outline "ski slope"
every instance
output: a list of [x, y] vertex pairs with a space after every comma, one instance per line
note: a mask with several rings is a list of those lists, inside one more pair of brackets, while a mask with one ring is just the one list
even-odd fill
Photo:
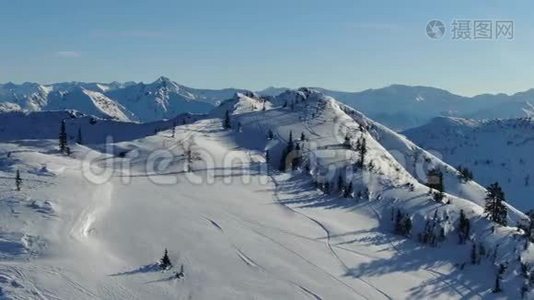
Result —
[[[519, 273], [518, 255], [525, 262], [532, 262], [530, 248], [526, 250], [514, 227], [497, 227], [492, 235], [479, 202], [484, 189], [475, 183], [464, 185], [453, 183], [454, 169], [395, 133], [338, 103], [332, 98], [305, 89], [284, 94], [282, 99], [273, 99], [264, 112], [259, 105], [265, 100], [241, 94], [213, 114], [228, 110], [232, 117], [233, 130], [223, 130], [221, 118], [207, 116], [184, 125], [174, 122], [139, 124], [99, 120], [92, 126], [86, 116], [72, 115], [67, 124], [73, 154], [69, 158], [57, 152], [58, 111], [48, 127], [40, 125], [41, 131], [23, 130], [30, 115], [11, 113], [10, 125], [18, 124], [21, 138], [15, 140], [6, 127], [0, 136], [0, 297], [16, 299], [392, 299], [419, 298], [456, 299], [517, 298], [523, 281]], [[347, 133], [354, 138], [365, 136], [369, 147], [368, 157], [376, 167], [356, 172], [351, 178], [356, 190], [369, 189], [368, 197], [343, 198], [335, 192], [325, 194], [313, 186], [312, 178], [332, 172], [336, 175], [357, 158], [355, 151], [339, 145]], [[398, 153], [414, 158], [414, 151], [447, 172], [449, 205], [432, 200], [411, 162], [401, 162]], [[311, 171], [277, 172], [278, 152], [287, 143], [290, 131], [295, 141], [304, 133], [303, 152], [318, 159]], [[479, 265], [470, 265], [470, 244], [458, 245], [454, 227], [460, 208], [472, 219], [472, 239], [487, 246], [488, 252], [495, 251], [495, 257], [484, 257]], [[424, 246], [414, 236], [437, 210], [440, 216], [448, 238], [436, 247]], [[393, 235], [390, 216], [393, 208], [401, 208], [413, 217], [414, 233], [410, 238]], [[504, 293], [492, 294], [496, 268], [499, 263], [509, 264], [501, 279]], [[174, 269], [161, 272], [155, 264], [167, 247]], [[20, 193], [14, 190], [14, 171], [20, 169], [24, 182]], [[75, 145], [75, 133], [80, 124], [84, 125], [85, 145]], [[510, 206], [509, 215], [511, 226], [525, 216]], [[112, 133], [114, 143], [104, 146], [104, 132]], [[183, 264], [185, 277], [177, 280], [173, 274]], [[297, 100], [298, 104], [281, 107], [280, 102]], [[270, 166], [265, 161], [265, 150], [272, 154]], [[269, 141], [266, 136], [270, 128], [276, 137]], [[48, 112], [38, 115], [44, 124]], [[413, 191], [406, 188], [407, 182], [414, 185]]]

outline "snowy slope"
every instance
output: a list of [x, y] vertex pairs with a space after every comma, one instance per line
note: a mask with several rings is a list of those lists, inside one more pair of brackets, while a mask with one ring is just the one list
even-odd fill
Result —
[[42, 108], [44, 110], [58, 110], [71, 109], [80, 111], [86, 114], [94, 115], [99, 117], [108, 118], [124, 121], [129, 121], [131, 117], [126, 109], [101, 93], [94, 91], [87, 90], [81, 87], [77, 87], [66, 91], [56, 91], [49, 94], [47, 105]]
[[534, 203], [531, 196], [534, 192], [530, 179], [534, 177], [531, 171], [534, 167], [534, 162], [531, 158], [534, 150], [534, 124], [530, 118], [486, 121], [476, 121], [468, 119], [452, 118], [437, 118], [428, 124], [405, 132], [406, 136], [424, 148], [432, 150], [441, 155], [444, 160], [455, 166], [461, 165], [473, 171], [475, 180], [483, 184], [488, 185], [497, 181], [503, 188], [509, 202], [524, 211], [534, 208]]
[[[98, 130], [83, 128], [84, 139], [98, 144], [77, 145], [71, 131], [91, 117], [70, 113], [67, 125], [73, 156], [66, 157], [56, 152], [58, 119], [50, 120], [50, 138], [27, 135], [10, 140], [10, 129], [28, 127], [28, 119], [41, 117], [43, 123], [51, 112], [29, 114], [11, 113], [0, 143], [0, 295], [11, 298], [92, 299], [422, 299], [519, 298], [519, 289], [523, 284], [518, 257], [525, 263], [533, 263], [533, 257], [515, 228], [494, 225], [484, 218], [479, 196], [485, 191], [474, 182], [463, 184], [454, 182], [454, 169], [394, 132], [330, 98], [309, 89], [300, 89], [270, 99], [266, 110], [251, 108], [259, 100], [253, 95], [238, 94], [219, 108], [230, 111], [233, 130], [223, 130], [221, 118], [195, 116], [203, 119], [174, 128], [165, 128], [157, 134], [134, 136], [139, 131], [151, 132], [155, 123], [137, 124], [97, 119]], [[276, 170], [282, 150], [288, 142], [290, 131], [295, 143], [304, 132], [304, 141], [299, 142], [303, 156], [310, 167], [282, 173]], [[434, 202], [417, 171], [437, 166], [444, 170], [447, 204]], [[435, 213], [446, 238], [436, 248], [417, 243], [417, 234]], [[397, 208], [408, 214], [415, 224], [410, 238], [392, 234], [391, 212]], [[355, 193], [344, 199], [337, 188], [325, 194], [314, 186], [313, 181], [337, 181], [339, 176], [353, 183]], [[459, 246], [455, 228], [460, 208], [464, 210], [472, 224], [471, 241]], [[368, 151], [364, 168], [352, 168], [358, 155], [354, 144], [359, 137], [365, 137]], [[175, 268], [161, 273], [153, 264], [167, 247]], [[473, 241], [488, 250], [479, 264], [471, 265], [469, 255]], [[492, 293], [498, 263], [508, 264], [502, 275], [503, 293]], [[121, 127], [113, 144], [103, 146], [100, 135], [112, 132], [117, 125]], [[14, 172], [20, 169], [24, 184], [20, 193], [13, 189]], [[525, 216], [509, 207], [510, 226]], [[172, 275], [184, 265], [185, 278], [177, 279]], [[128, 153], [121, 158], [116, 149], [127, 149]], [[265, 160], [265, 150], [270, 152], [269, 164]], [[266, 138], [269, 130], [273, 131], [273, 139]], [[422, 157], [423, 165], [416, 163]]]

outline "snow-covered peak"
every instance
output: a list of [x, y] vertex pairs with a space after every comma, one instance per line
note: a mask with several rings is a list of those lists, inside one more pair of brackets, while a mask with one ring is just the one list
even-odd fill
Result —
[[262, 97], [255, 93], [250, 91], [243, 91], [239, 92], [236, 92], [233, 97], [229, 99], [224, 101], [211, 111], [209, 115], [216, 117], [223, 117], [227, 112], [232, 115], [235, 114], [239, 114], [261, 110], [271, 108], [272, 104], [266, 97]]
[[160, 77], [150, 84], [150, 86], [157, 89], [160, 88], [165, 88], [171, 90], [175, 91], [173, 92], [177, 92], [180, 90], [180, 86], [175, 82], [171, 80], [167, 77], [162, 76]]
[[234, 99], [238, 99], [242, 97], [245, 97], [257, 99], [261, 99], [261, 96], [255, 92], [246, 90], [238, 92], [236, 92], [234, 96]]
[[75, 86], [66, 91], [60, 90], [52, 92], [49, 96], [47, 105], [43, 108], [47, 110], [53, 110], [74, 109], [89, 114], [105, 118], [110, 118], [123, 121], [130, 121], [127, 110], [124, 107], [110, 99], [100, 92], [88, 90], [80, 86]]

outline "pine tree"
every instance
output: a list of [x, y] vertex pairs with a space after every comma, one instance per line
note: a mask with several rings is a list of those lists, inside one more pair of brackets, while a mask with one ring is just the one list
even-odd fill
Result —
[[292, 131], [290, 131], [288, 141], [288, 145], [287, 143], [286, 150], [287, 154], [288, 154], [292, 151], [294, 150], [294, 146], [295, 146], [293, 139]]
[[[292, 131], [290, 131], [288, 141], [288, 143], [284, 149], [282, 150], [282, 154], [280, 160], [279, 170], [284, 172], [285, 170], [286, 172], [286, 161], [288, 157], [288, 155], [292, 153], [295, 148], [295, 143], [293, 142], [293, 138]], [[300, 164], [300, 156], [296, 156], [298, 157], [294, 157], [292, 161], [290, 161], [293, 170], [297, 168]], [[296, 150], [300, 150], [300, 146], [298, 143], [296, 146]]]
[[344, 193], [344, 187], [345, 185], [342, 175], [339, 175], [338, 177], [338, 181], [337, 186], [338, 192]]
[[444, 191], [443, 174], [439, 168], [435, 168], [430, 170], [427, 174], [427, 186], [438, 191], [435, 194], [431, 190], [430, 193], [433, 194], [434, 201], [441, 202], [444, 198]]
[[493, 290], [493, 293], [498, 293], [502, 292], [501, 286], [500, 283], [501, 278], [499, 277], [501, 277], [499, 273], [496, 274], [495, 286]]
[[176, 122], [173, 122], [172, 129], [172, 133], [171, 135], [173, 139], [175, 136], [176, 128], [175, 130], [176, 124]]
[[473, 265], [477, 263], [478, 259], [477, 251], [476, 246], [476, 245], [477, 244], [473, 243], [471, 251], [471, 262]]
[[473, 175], [471, 171], [466, 167], [462, 167], [460, 164], [457, 169], [460, 173], [460, 175], [458, 176], [461, 182], [467, 182], [471, 180], [473, 180]]
[[65, 153], [67, 145], [67, 138], [65, 121], [63, 119], [61, 122], [59, 137], [59, 149], [61, 153]]
[[270, 155], [269, 150], [266, 150], [265, 155], [265, 160], [268, 165], [270, 161]]
[[410, 236], [411, 231], [413, 225], [412, 224], [411, 218], [407, 217], [405, 217], [403, 227], [404, 235]]
[[507, 222], [507, 209], [505, 205], [504, 206], [505, 198], [504, 193], [497, 182], [487, 187], [487, 191], [485, 208], [485, 212], [491, 221], [493, 221], [501, 225], [506, 226]]
[[268, 133], [267, 135], [269, 140], [272, 140], [274, 138], [274, 134], [272, 130], [270, 129], [269, 128]]
[[398, 210], [397, 208], [397, 212], [395, 218], [395, 233], [397, 234], [401, 234], [402, 232], [402, 221], [403, 215], [399, 208]]
[[17, 169], [16, 174], [15, 180], [16, 186], [17, 191], [20, 191], [21, 189], [22, 179], [20, 175], [20, 171], [18, 170]]
[[187, 168], [187, 172], [191, 172], [192, 171], [193, 159], [193, 153], [191, 149], [191, 146], [189, 146], [185, 153], [186, 157]]
[[168, 256], [168, 252], [166, 248], [165, 248], [163, 257], [160, 259], [159, 264], [160, 269], [165, 270], [170, 268], [171, 266], [172, 268], [172, 264]]
[[425, 225], [423, 232], [421, 235], [420, 240], [423, 244], [427, 244], [431, 246], [436, 246], [437, 244], [438, 239], [436, 235], [436, 229], [439, 225], [439, 221], [437, 212], [437, 208], [434, 212], [433, 218], [431, 219], [427, 219]]
[[280, 159], [279, 169], [281, 172], [285, 172], [286, 170], [286, 159], [288, 154], [287, 149], [287, 147], [285, 147], [282, 151]]
[[301, 134], [300, 140], [302, 141], [305, 141], [305, 135], [303, 131]]
[[434, 189], [438, 190], [438, 191], [443, 189], [441, 186], [442, 182], [442, 178], [443, 174], [439, 168], [433, 168], [428, 171], [427, 176], [427, 183], [426, 185], [431, 188]]
[[394, 229], [395, 233], [401, 235], [405, 236], [409, 236], [411, 232], [412, 228], [412, 223], [411, 219], [408, 215], [404, 214], [398, 208], [396, 215], [394, 219], [395, 223]]
[[458, 229], [459, 241], [460, 244], [464, 244], [467, 239], [469, 235], [470, 229], [470, 223], [468, 219], [466, 217], [463, 210], [461, 210], [460, 213]]
[[359, 159], [357, 163], [357, 167], [362, 168], [363, 168], [365, 161], [365, 156], [367, 152], [366, 140], [363, 136], [357, 141], [356, 150], [358, 151], [359, 155]]
[[296, 143], [295, 150], [294, 152], [295, 156], [292, 161], [292, 169], [295, 170], [300, 167], [302, 161], [301, 152], [301, 147], [299, 143]]
[[342, 195], [346, 198], [350, 198], [351, 197], [353, 192], [353, 188], [352, 181], [350, 181], [348, 185], [344, 190], [344, 195]]
[[81, 126], [78, 130], [77, 141], [78, 144], [82, 145], [83, 143], [82, 135]]
[[224, 129], [231, 129], [231, 123], [230, 114], [228, 110], [226, 110], [225, 114], [225, 118], [223, 124]]

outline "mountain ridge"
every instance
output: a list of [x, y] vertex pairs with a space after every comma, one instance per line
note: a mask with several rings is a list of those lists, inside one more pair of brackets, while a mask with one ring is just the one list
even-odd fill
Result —
[[[484, 94], [468, 97], [455, 94], [443, 89], [426, 86], [413, 86], [398, 84], [393, 84], [382, 88], [367, 89], [359, 92], [350, 92], [319, 88], [315, 89], [363, 112], [374, 119], [396, 130], [400, 131], [421, 126], [437, 116], [448, 116], [478, 119], [513, 118], [534, 115], [534, 89], [510, 94]], [[132, 121], [144, 122], [171, 118], [177, 114], [186, 112], [199, 113], [206, 113], [224, 101], [231, 98], [238, 92], [245, 92], [249, 90], [239, 88], [207, 89], [194, 88], [179, 84], [165, 76], [161, 76], [151, 83], [138, 82], [112, 83], [84, 82], [64, 82], [47, 85], [28, 82], [19, 85], [12, 83], [0, 84], [0, 109], [5, 111], [18, 109], [34, 111], [47, 109], [48, 95], [54, 92], [65, 92], [80, 87], [100, 93], [125, 108], [124, 114]], [[266, 96], [275, 96], [288, 89], [281, 87], [269, 87], [256, 93]], [[109, 118], [122, 118], [112, 113]]]
[[534, 167], [534, 162], [531, 158], [534, 151], [534, 123], [530, 117], [507, 119], [479, 120], [445, 117], [439, 117], [422, 126], [404, 131], [403, 134], [422, 148], [433, 151], [441, 156], [443, 160], [455, 166], [462, 166], [471, 170], [475, 179], [483, 184], [488, 185], [494, 182], [499, 182], [511, 203], [524, 211], [534, 209], [534, 203], [530, 200], [534, 190], [530, 182], [534, 175], [531, 171]]

